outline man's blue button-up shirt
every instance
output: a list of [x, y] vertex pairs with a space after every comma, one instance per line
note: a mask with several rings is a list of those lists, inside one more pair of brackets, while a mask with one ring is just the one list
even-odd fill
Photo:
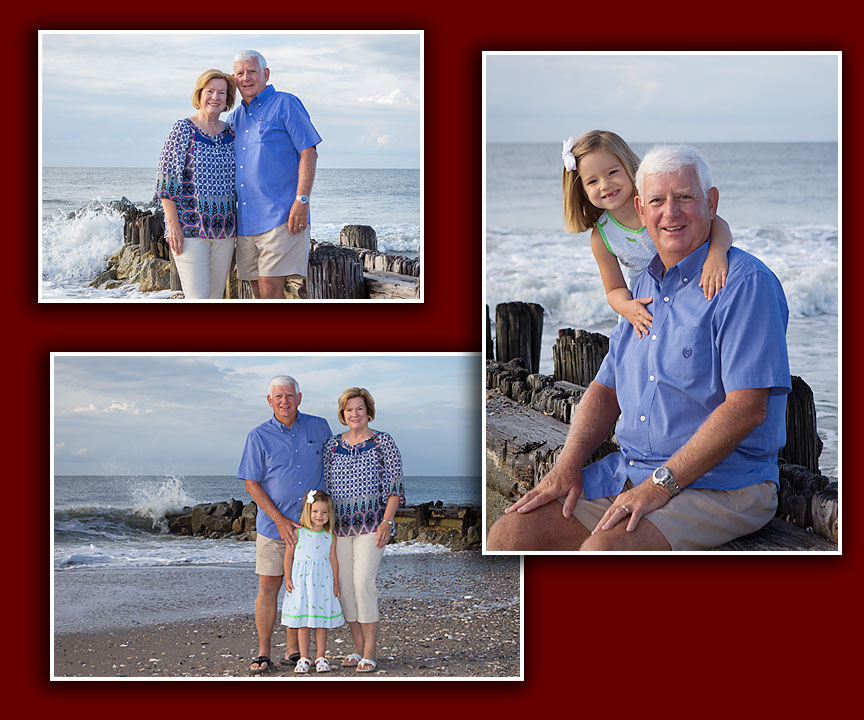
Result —
[[322, 141], [301, 101], [293, 94], [277, 91], [269, 84], [260, 94], [248, 103], [242, 101], [226, 119], [235, 127], [235, 184], [238, 214], [238, 234], [245, 236], [266, 232], [286, 223], [297, 194], [300, 153]]
[[776, 276], [757, 258], [737, 248], [730, 248], [727, 284], [708, 302], [698, 284], [709, 246], [708, 241], [663, 274], [664, 267], [658, 254], [634, 283], [633, 297], [654, 297], [647, 308], [654, 318], [649, 334], [639, 338], [629, 322], [618, 323], [610, 338], [610, 350], [594, 380], [615, 390], [621, 413], [615, 431], [621, 450], [587, 467], [583, 472], [585, 493], [589, 499], [619, 495], [627, 478], [638, 485], [684, 445], [731, 390], [770, 388], [766, 420], [749, 434], [730, 455], [688, 487], [698, 488], [735, 489], [767, 481], [778, 482], [777, 453], [785, 445], [785, 404], [791, 383], [785, 338], [788, 310], [784, 292]]
[[[305, 495], [311, 490], [324, 489], [323, 470], [323, 446], [331, 435], [329, 425], [325, 418], [299, 413], [290, 429], [273, 417], [252, 430], [247, 437], [238, 472], [238, 479], [258, 482], [282, 514], [298, 523]], [[269, 538], [280, 539], [278, 528], [270, 517], [259, 508], [256, 520], [256, 531]]]

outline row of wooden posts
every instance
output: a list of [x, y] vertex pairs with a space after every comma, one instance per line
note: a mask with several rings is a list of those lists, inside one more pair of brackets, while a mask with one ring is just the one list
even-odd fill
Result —
[[[540, 305], [534, 303], [510, 302], [496, 306], [496, 334], [493, 357], [489, 311], [486, 307], [487, 359], [506, 363], [521, 357], [525, 367], [523, 382], [534, 384], [534, 390], [544, 385], [549, 396], [550, 412], [564, 422], [569, 422], [569, 416], [578, 400], [554, 384], [562, 381], [585, 389], [592, 382], [608, 350], [610, 340], [602, 334], [567, 328], [558, 331], [558, 337], [553, 348], [553, 376], [539, 376], [539, 362], [544, 310]], [[786, 462], [804, 467], [819, 475], [819, 458], [823, 444], [817, 433], [815, 403], [812, 391], [803, 379], [792, 375], [792, 391], [787, 395], [786, 416], [786, 445], [782, 454]]]
[[[420, 259], [386, 255], [377, 251], [377, 236], [373, 227], [365, 225], [347, 225], [340, 231], [340, 245], [313, 241], [310, 250], [307, 281], [299, 283], [288, 283], [286, 290], [290, 296], [313, 299], [416, 298], [420, 296]], [[170, 262], [170, 290], [182, 291], [181, 281], [167, 243], [164, 239], [164, 215], [159, 211], [143, 211], [129, 205], [125, 211], [124, 244], [139, 245], [142, 257], [151, 256]], [[233, 264], [227, 283], [225, 297], [229, 299], [252, 299], [251, 283], [238, 280]]]

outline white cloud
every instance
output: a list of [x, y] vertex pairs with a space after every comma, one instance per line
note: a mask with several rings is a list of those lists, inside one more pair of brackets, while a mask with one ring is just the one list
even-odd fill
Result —
[[89, 413], [98, 412], [96, 407], [92, 402], [87, 406], [73, 408], [73, 412], [78, 413]]
[[358, 98], [359, 102], [366, 103], [386, 105], [411, 105], [415, 103], [416, 99], [412, 97], [402, 90], [397, 88], [385, 95], [380, 94], [369, 97], [364, 97]]

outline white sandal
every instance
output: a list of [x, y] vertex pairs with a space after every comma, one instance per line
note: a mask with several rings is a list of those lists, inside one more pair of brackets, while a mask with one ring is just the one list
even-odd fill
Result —
[[356, 667], [359, 662], [361, 661], [362, 657], [359, 653], [352, 653], [344, 658], [342, 662], [342, 667]]
[[[365, 658], [361, 658], [356, 667], [356, 672], [361, 673], [369, 673], [374, 672], [377, 668], [377, 662], [371, 659]], [[367, 666], [365, 669], [361, 666]]]
[[301, 657], [297, 662], [293, 672], [299, 674], [304, 674], [308, 673], [311, 663], [310, 659], [305, 657]]
[[329, 672], [331, 671], [331, 667], [327, 658], [322, 656], [317, 658], [315, 664], [316, 670], [318, 673]]

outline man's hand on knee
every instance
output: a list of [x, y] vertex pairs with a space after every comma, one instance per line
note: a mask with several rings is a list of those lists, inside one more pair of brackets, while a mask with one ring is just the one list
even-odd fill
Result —
[[534, 489], [530, 490], [504, 512], [509, 513], [516, 512], [527, 513], [562, 497], [565, 498], [562, 511], [565, 518], [570, 516], [582, 491], [583, 484], [581, 470], [572, 471], [556, 464]]

